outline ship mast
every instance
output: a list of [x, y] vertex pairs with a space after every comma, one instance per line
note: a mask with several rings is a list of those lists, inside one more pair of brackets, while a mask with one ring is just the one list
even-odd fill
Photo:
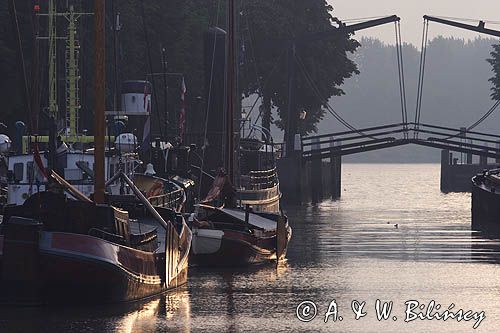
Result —
[[104, 177], [105, 165], [104, 157], [105, 139], [105, 31], [104, 27], [105, 11], [105, 0], [94, 0], [94, 91], [94, 140], [95, 144], [94, 157], [94, 172], [95, 176], [94, 191], [94, 201], [99, 204], [105, 203], [105, 181]]

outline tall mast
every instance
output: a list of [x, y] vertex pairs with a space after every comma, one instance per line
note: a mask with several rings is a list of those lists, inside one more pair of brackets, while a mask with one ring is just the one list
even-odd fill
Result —
[[104, 170], [105, 171], [104, 153], [105, 143], [105, 31], [104, 27], [105, 11], [105, 0], [94, 0], [94, 90], [94, 140], [95, 144], [94, 159], [95, 166], [94, 167], [95, 180], [94, 187], [94, 202], [103, 204], [105, 200], [104, 194], [105, 190]]
[[32, 60], [32, 77], [31, 100], [32, 124], [33, 127], [30, 134], [38, 135], [38, 122], [40, 103], [40, 95], [39, 88], [40, 80], [39, 57], [39, 30], [40, 32], [39, 15], [40, 7], [38, 1], [34, 1], [33, 29], [34, 29], [33, 51]]
[[120, 101], [120, 96], [118, 92], [119, 81], [119, 51], [118, 53], [119, 45], [119, 38], [120, 32], [122, 27], [120, 21], [120, 13], [117, 8], [119, 4], [117, 3], [115, 8], [115, 1], [113, 0], [111, 3], [112, 14], [114, 18], [113, 27], [113, 52], [114, 64], [113, 69], [114, 73], [113, 88], [113, 111], [116, 112], [121, 110]]
[[68, 114], [66, 127], [69, 128], [69, 136], [74, 138], [77, 134], [78, 128], [78, 115], [80, 108], [80, 104], [78, 96], [78, 89], [79, 91], [78, 82], [80, 77], [78, 71], [79, 44], [76, 38], [76, 34], [77, 30], [76, 25], [77, 20], [80, 14], [75, 13], [73, 6], [70, 6], [69, 11], [66, 16], [68, 20], [68, 36], [66, 42], [66, 70], [67, 78], [66, 76], [67, 88], [66, 94], [67, 100], [67, 110]]
[[236, 49], [235, 34], [236, 30], [235, 19], [236, 13], [235, 0], [228, 0], [227, 13], [227, 26], [228, 34], [226, 50], [227, 54], [226, 95], [226, 106], [227, 110], [226, 125], [226, 136], [227, 134], [226, 143], [226, 169], [230, 180], [234, 183], [235, 180], [234, 165], [235, 160], [234, 155], [234, 125], [235, 103], [236, 79], [236, 63], [235, 59], [236, 55]]

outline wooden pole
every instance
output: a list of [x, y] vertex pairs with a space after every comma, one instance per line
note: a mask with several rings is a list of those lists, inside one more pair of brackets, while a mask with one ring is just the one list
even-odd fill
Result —
[[31, 75], [32, 75], [31, 98], [31, 107], [32, 117], [31, 126], [32, 126], [30, 134], [38, 135], [38, 123], [40, 103], [40, 80], [39, 57], [39, 49], [40, 51], [39, 42], [39, 13], [38, 0], [34, 0], [33, 3], [34, 12], [33, 17], [33, 26], [34, 34], [33, 45], [32, 66]]
[[104, 175], [105, 169], [104, 152], [105, 146], [105, 31], [104, 27], [105, 11], [105, 0], [94, 0], [94, 37], [95, 41], [94, 46], [94, 139], [95, 143], [94, 158], [94, 172], [95, 176], [94, 189], [94, 202], [102, 204], [105, 200], [105, 184]]

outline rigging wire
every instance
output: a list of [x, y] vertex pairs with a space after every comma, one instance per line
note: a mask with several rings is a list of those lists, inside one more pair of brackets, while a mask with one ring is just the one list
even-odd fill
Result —
[[358, 132], [356, 128], [343, 119], [329, 104], [327, 100], [322, 96], [317, 86], [312, 78], [307, 71], [305, 65], [299, 57], [300, 56], [296, 55], [296, 62], [300, 65], [307, 82], [310, 86], [315, 94], [326, 107], [329, 113], [343, 125], [350, 130]]
[[[273, 65], [272, 69], [267, 76], [264, 82], [261, 81], [262, 76], [258, 74], [260, 73], [259, 69], [255, 54], [255, 46], [254, 35], [252, 32], [252, 27], [249, 22], [248, 15], [244, 14], [245, 15], [245, 21], [249, 36], [250, 49], [253, 60], [255, 75], [257, 79], [257, 83], [259, 91], [259, 95], [258, 97], [252, 106], [245, 119], [240, 125], [240, 131], [243, 129], [244, 125], [248, 120], [259, 100], [263, 100], [264, 91], [268, 84], [271, 78], [278, 67], [282, 58], [285, 53], [285, 49], [283, 49]], [[260, 109], [259, 114], [254, 123], [255, 125], [259, 121], [264, 110]], [[249, 138], [253, 134], [254, 128], [253, 125], [248, 135]], [[245, 13], [248, 7], [244, 7], [242, 11]], [[246, 2], [242, 2], [242, 5], [245, 6]]]
[[24, 93], [25, 105], [28, 115], [29, 133], [32, 134], [33, 128], [33, 118], [31, 107], [30, 95], [30, 91], [28, 83], [26, 67], [23, 49], [19, 24], [18, 15], [16, 7], [15, 0], [11, 0], [9, 3], [9, 7], [11, 14], [12, 21], [14, 30], [15, 30], [16, 40], [21, 66], [23, 78]]
[[295, 59], [299, 65], [305, 77], [307, 82], [317, 97], [327, 109], [328, 112], [343, 125], [350, 130], [364, 136], [367, 135], [357, 129], [340, 116], [330, 105], [327, 100], [321, 94], [317, 86], [314, 81], [309, 74], [304, 64], [300, 58], [298, 54], [295, 54]]
[[383, 15], [379, 16], [375, 16], [367, 17], [355, 18], [341, 19], [339, 20], [343, 23], [349, 23], [360, 22], [364, 21], [378, 19], [386, 17]]
[[426, 57], [428, 41], [428, 34], [429, 24], [428, 20], [424, 20], [423, 27], [422, 41], [421, 48], [420, 60], [419, 69], [419, 74], [417, 92], [417, 97], [416, 106], [415, 119], [414, 130], [415, 130], [414, 134], [415, 138], [418, 138], [418, 131], [420, 123], [422, 102], [423, 89], [425, 70]]
[[[250, 23], [249, 22], [248, 15], [246, 15], [246, 11], [247, 7], [243, 7], [242, 12], [244, 13], [246, 26], [248, 31], [249, 37], [249, 44], [251, 55], [253, 59], [253, 62], [255, 74], [259, 91], [259, 95], [248, 114], [243, 122], [240, 123], [240, 127], [239, 132], [243, 129], [244, 125], [248, 120], [258, 101], [262, 99], [264, 93], [264, 89], [261, 82], [261, 77], [259, 74], [259, 70], [255, 55], [254, 40], [252, 32]], [[256, 120], [256, 122], [259, 120], [263, 110], [260, 110], [259, 115]], [[253, 126], [248, 136], [249, 138], [253, 131]], [[241, 6], [245, 6], [246, 3], [243, 1]]]
[[403, 45], [402, 41], [401, 26], [399, 21], [398, 23], [399, 43], [400, 48], [401, 66], [401, 74], [403, 93], [404, 104], [405, 114], [405, 127], [407, 130], [408, 116], [407, 105], [406, 90], [405, 75], [404, 68], [404, 64]]
[[[242, 11], [244, 13], [245, 18], [245, 22], [247, 27], [249, 38], [249, 46], [252, 58], [253, 58], [253, 65], [258, 84], [260, 89], [262, 90], [262, 88], [260, 80], [261, 76], [259, 74], [259, 69], [258, 64], [256, 60], [255, 54], [254, 39], [248, 17], [248, 15], [246, 15], [246, 12], [247, 7], [242, 7]], [[243, 1], [241, 6], [245, 6], [246, 2], [244, 1]]]
[[497, 100], [491, 108], [477, 121], [466, 129], [469, 131], [475, 128], [483, 122], [497, 109], [500, 104], [500, 100]]
[[[262, 87], [262, 92], [264, 91], [270, 81], [271, 78], [279, 66], [280, 62], [283, 57], [285, 53], [284, 49], [282, 52], [275, 62], [273, 67], [271, 71], [268, 75]], [[248, 120], [256, 106], [259, 100], [263, 98], [262, 94], [261, 92], [256, 100], [252, 106], [252, 107], [248, 113], [243, 123], [240, 127], [240, 131], [242, 130], [244, 122], [249, 121]], [[262, 111], [260, 111], [258, 116], [256, 120], [256, 122], [258, 121], [262, 113]], [[253, 130], [252, 129], [250, 133], [251, 135]]]
[[[148, 58], [148, 64], [150, 73], [153, 73], [152, 57], [151, 56], [149, 37], [146, 23], [144, 5], [144, 0], [140, 0], [140, 7], [142, 22], [144, 36], [146, 45], [146, 49]], [[152, 84], [153, 88], [155, 103], [157, 107], [159, 107], [158, 98], [154, 76], [155, 75], [151, 75]], [[157, 118], [158, 124], [161, 124], [161, 120], [160, 117], [159, 112], [154, 112]], [[160, 125], [159, 127], [160, 135], [163, 139], [163, 131]]]
[[[201, 200], [201, 192], [203, 179], [204, 169], [205, 156], [207, 140], [208, 132], [208, 122], [210, 110], [212, 95], [212, 90], [214, 74], [215, 58], [216, 49], [217, 45], [217, 32], [215, 33], [213, 47], [212, 52], [211, 67], [209, 83], [208, 97], [205, 115], [205, 122], [203, 143], [199, 182], [198, 193], [198, 199]], [[221, 0], [217, 0], [216, 20], [214, 26], [217, 26], [219, 22], [220, 10], [221, 4]]]
[[[468, 127], [466, 128], [465, 133], [470, 131], [477, 127], [496, 111], [500, 105], [500, 100], [497, 100], [489, 110], [479, 119], [474, 123]], [[454, 135], [451, 135], [445, 138], [445, 140], [462, 136], [465, 132], [461, 132]]]
[[[417, 139], [420, 122], [421, 116], [422, 100], [424, 79], [428, 38], [429, 21], [424, 19], [424, 25], [423, 30], [421, 51], [420, 68], [418, 87], [417, 96], [417, 102], [415, 118], [415, 132], [414, 134]], [[466, 132], [472, 130], [478, 126], [483, 122], [491, 115], [495, 112], [500, 105], [500, 100], [497, 100], [489, 110], [480, 118], [473, 124], [466, 128]], [[438, 18], [476, 22], [480, 20], [462, 18], [448, 17], [442, 16]], [[444, 139], [456, 138], [464, 133], [458, 133], [458, 134], [450, 136]], [[494, 24], [500, 24], [500, 22], [496, 21], [483, 21], [484, 22]]]
[[487, 23], [496, 25], [500, 25], [500, 21], [486, 20], [479, 19], [465, 18], [452, 17], [444, 16], [434, 16], [437, 18], [452, 20], [462, 21], [467, 22], [472, 22], [476, 23], [480, 21]]

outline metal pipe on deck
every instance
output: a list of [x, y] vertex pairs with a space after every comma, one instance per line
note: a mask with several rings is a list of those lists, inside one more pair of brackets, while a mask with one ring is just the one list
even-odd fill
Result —
[[145, 206], [146, 208], [160, 224], [165, 230], [168, 230], [169, 226], [169, 225], [156, 210], [147, 199], [141, 192], [133, 183], [127, 175], [122, 172], [120, 172], [120, 176], [128, 185], [139, 199]]

